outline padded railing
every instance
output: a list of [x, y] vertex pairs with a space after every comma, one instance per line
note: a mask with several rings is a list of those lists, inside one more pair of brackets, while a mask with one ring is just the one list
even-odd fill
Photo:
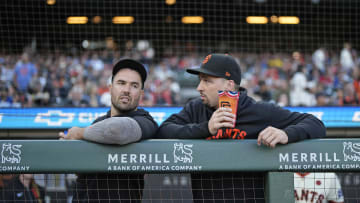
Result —
[[[0, 140], [1, 160], [0, 173], [69, 173], [98, 172], [121, 173], [125, 172], [154, 173], [177, 173], [182, 172], [187, 173], [213, 171], [255, 171], [267, 173], [266, 189], [268, 202], [289, 202], [293, 197], [293, 177], [291, 171], [360, 171], [360, 139], [317, 139], [284, 145], [280, 145], [273, 149], [263, 146], [258, 146], [255, 140], [219, 140], [215, 141], [195, 140], [149, 140], [124, 146], [99, 144], [83, 141], [37, 140]], [[280, 180], [283, 184], [278, 184]]]

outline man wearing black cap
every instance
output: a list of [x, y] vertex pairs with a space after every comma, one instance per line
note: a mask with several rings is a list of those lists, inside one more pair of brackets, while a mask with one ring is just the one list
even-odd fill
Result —
[[[68, 134], [59, 133], [60, 139], [82, 139], [99, 143], [124, 145], [144, 139], [148, 139], [153, 137], [158, 127], [157, 124], [148, 112], [142, 109], [138, 109], [139, 100], [143, 93], [144, 84], [147, 74], [145, 67], [140, 63], [134, 60], [128, 59], [118, 61], [113, 68], [112, 75], [112, 82], [110, 86], [111, 100], [111, 108], [105, 116], [100, 117], [94, 121], [92, 125], [86, 128], [74, 127], [68, 130]], [[143, 174], [85, 174], [79, 175], [74, 192], [73, 202], [141, 202], [142, 190], [144, 185], [143, 178]]]
[[[322, 122], [310, 114], [303, 114], [289, 111], [273, 104], [264, 102], [256, 102], [246, 94], [246, 90], [240, 86], [241, 78], [241, 72], [240, 67], [236, 61], [232, 56], [225, 54], [210, 54], [204, 60], [200, 68], [192, 69], [186, 69], [188, 73], [199, 75], [200, 82], [197, 88], [200, 94], [200, 98], [192, 100], [186, 104], [183, 110], [178, 113], [171, 116], [160, 125], [157, 135], [158, 138], [185, 139], [257, 139], [257, 145], [263, 144], [272, 148], [279, 144], [285, 144], [309, 138], [319, 138], [325, 136], [325, 128]], [[204, 173], [200, 174], [192, 174], [192, 185], [194, 202], [264, 202], [264, 181], [263, 174], [243, 173]], [[240, 91], [236, 117], [232, 112], [230, 108], [218, 107], [219, 96], [218, 91]]]

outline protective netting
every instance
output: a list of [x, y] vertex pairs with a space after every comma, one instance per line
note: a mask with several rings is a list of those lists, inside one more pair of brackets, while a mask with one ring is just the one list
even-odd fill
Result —
[[148, 67], [150, 76], [145, 89], [145, 96], [141, 104], [145, 106], [162, 105], [179, 105], [198, 95], [195, 90], [197, 79], [184, 73], [184, 69], [199, 65], [206, 55], [216, 52], [232, 54], [240, 62], [243, 74], [242, 85], [248, 89], [248, 94], [259, 100], [272, 101], [284, 106], [324, 106], [333, 105], [338, 106], [359, 104], [360, 86], [358, 82], [358, 70], [359, 58], [356, 51], [359, 45], [359, 14], [360, 2], [355, 0], [316, 0], [298, 1], [254, 0], [209, 1], [143, 0], [121, 1], [115, 0], [93, 1], [47, 0], [7, 0], [0, 3], [1, 15], [0, 44], [1, 88], [4, 95], [11, 95], [7, 101], [2, 102], [0, 106], [18, 107], [23, 106], [109, 106], [106, 82], [110, 75], [112, 64], [120, 58], [127, 57], [138, 59]]

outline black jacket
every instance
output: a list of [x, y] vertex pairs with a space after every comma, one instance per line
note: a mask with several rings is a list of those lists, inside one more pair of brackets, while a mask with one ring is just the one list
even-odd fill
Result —
[[[325, 136], [325, 128], [322, 122], [312, 115], [292, 112], [270, 103], [260, 102], [255, 102], [252, 98], [248, 97], [245, 91], [242, 91], [239, 98], [235, 129], [220, 129], [216, 135], [212, 136], [208, 129], [208, 123], [215, 109], [212, 109], [204, 105], [200, 99], [195, 99], [186, 104], [182, 111], [169, 117], [160, 127], [157, 134], [158, 138], [187, 139], [257, 139], [259, 133], [268, 126], [272, 126], [283, 130], [288, 134], [288, 143], [310, 138], [320, 138]], [[264, 173], [220, 172], [218, 173], [200, 173], [191, 175], [192, 181], [192, 189], [194, 202], [210, 202], [214, 203], [241, 202], [265, 202], [264, 197]]]
[[25, 188], [23, 184], [19, 181], [19, 176], [15, 176], [2, 190], [2, 198], [0, 195], [0, 202], [6, 202], [27, 203], [37, 203], [44, 202], [44, 197], [45, 193], [43, 188], [38, 185], [34, 182], [31, 183], [29, 189]]
[[[92, 202], [97, 203], [102, 202], [107, 203], [114, 202], [123, 202], [140, 203], [142, 198], [142, 191], [144, 187], [144, 174], [118, 174], [99, 173], [95, 174], [79, 174], [74, 189], [73, 202]], [[157, 124], [148, 112], [142, 109], [137, 109], [139, 110], [130, 112], [125, 115], [117, 116], [120, 117], [130, 117], [137, 121], [142, 131], [142, 135], [141, 139], [148, 139], [153, 137], [158, 127]], [[110, 111], [108, 111], [106, 115], [98, 118], [92, 123], [95, 123], [111, 117]]]
[[[142, 136], [140, 140], [153, 138], [158, 128], [158, 126], [156, 122], [153, 118], [148, 112], [143, 109], [138, 108], [136, 111], [132, 111], [122, 115], [114, 116], [117, 117], [130, 117], [134, 119], [139, 125], [141, 129], [142, 133]], [[91, 124], [93, 124], [111, 117], [111, 113], [109, 109], [106, 115], [98, 118]]]
[[289, 143], [311, 138], [320, 138], [325, 136], [326, 131], [323, 123], [311, 114], [304, 114], [295, 112], [291, 112], [274, 104], [263, 102], [256, 102], [243, 91], [240, 95], [238, 105], [236, 121], [236, 125], [234, 129], [223, 129], [219, 131], [217, 135], [213, 136], [212, 137], [208, 129], [208, 123], [215, 109], [211, 109], [202, 103], [201, 99], [196, 99], [189, 101], [180, 113], [174, 114], [161, 124], [157, 134], [158, 138], [185, 139], [222, 139], [226, 138], [237, 139], [257, 139], [259, 133], [268, 126], [272, 126], [284, 130], [287, 134], [289, 139]]

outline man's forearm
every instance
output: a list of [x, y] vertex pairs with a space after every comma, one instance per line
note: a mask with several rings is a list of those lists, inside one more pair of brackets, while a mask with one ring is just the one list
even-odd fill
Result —
[[115, 144], [124, 145], [130, 143], [135, 142], [141, 139], [142, 134], [141, 129], [138, 123], [134, 119], [127, 117], [112, 117], [96, 123], [86, 128], [84, 134], [84, 139], [87, 140], [99, 143], [110, 144]]
[[168, 122], [167, 123], [163, 125], [160, 127], [156, 136], [161, 139], [203, 139], [207, 137], [212, 136], [211, 135], [208, 129], [208, 122], [204, 122], [199, 124], [191, 123], [185, 125]]

